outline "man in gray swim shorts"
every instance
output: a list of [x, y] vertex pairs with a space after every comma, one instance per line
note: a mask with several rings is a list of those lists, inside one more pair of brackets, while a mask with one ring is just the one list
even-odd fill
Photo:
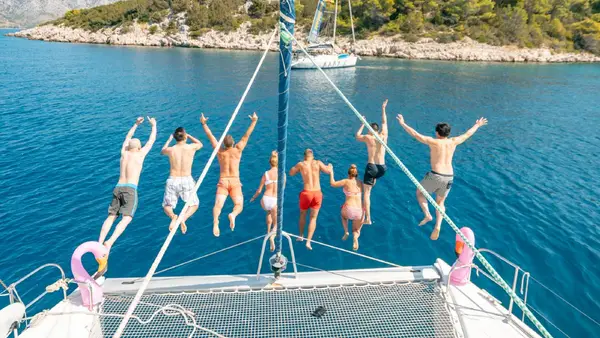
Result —
[[[406, 132], [420, 142], [430, 146], [430, 152], [431, 169], [420, 183], [429, 194], [435, 193], [436, 202], [444, 213], [445, 211], [445, 201], [448, 195], [452, 185], [454, 175], [452, 163], [454, 153], [457, 145], [461, 144], [471, 137], [480, 127], [487, 124], [487, 119], [483, 118], [478, 119], [473, 127], [463, 134], [457, 137], [449, 138], [451, 128], [449, 124], [445, 123], [439, 123], [436, 127], [436, 137], [423, 136], [405, 123], [403, 116], [399, 114], [397, 119]], [[417, 200], [424, 214], [424, 219], [418, 224], [421, 226], [432, 220], [426, 197], [417, 189]], [[433, 240], [438, 240], [441, 227], [442, 217], [440, 212], [436, 210], [436, 223], [430, 238]]]

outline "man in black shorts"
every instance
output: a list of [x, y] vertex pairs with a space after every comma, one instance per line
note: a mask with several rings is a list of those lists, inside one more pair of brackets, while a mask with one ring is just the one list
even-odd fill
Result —
[[[368, 153], [368, 162], [364, 176], [364, 198], [365, 218], [363, 222], [365, 224], [371, 224], [370, 201], [370, 197], [372, 188], [375, 184], [377, 179], [383, 177], [387, 169], [385, 162], [385, 149], [371, 132], [366, 135], [362, 134], [365, 125], [361, 125], [360, 129], [356, 132], [356, 138], [357, 140], [366, 144]], [[383, 141], [385, 143], [387, 143], [388, 135], [388, 131], [386, 113], [386, 108], [388, 100], [386, 99], [382, 105], [382, 121], [381, 130], [377, 123], [371, 123], [372, 128]]]

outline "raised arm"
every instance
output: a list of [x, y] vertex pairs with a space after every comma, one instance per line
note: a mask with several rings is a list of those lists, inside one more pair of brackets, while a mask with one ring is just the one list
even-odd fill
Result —
[[385, 137], [386, 136], [388, 135], [388, 129], [387, 120], [386, 109], [388, 101], [388, 99], [387, 99], [383, 102], [382, 107], [382, 130], [381, 135]]
[[333, 169], [332, 164], [330, 164], [326, 166], [323, 162], [319, 161], [318, 160], [318, 164], [320, 169], [323, 173], [329, 174], [331, 173]]
[[205, 117], [203, 113], [202, 112], [200, 119], [200, 121], [207, 136], [213, 148], [216, 148], [218, 144], [218, 142], [217, 140], [212, 133], [207, 124], [207, 122], [208, 118]]
[[246, 132], [241, 139], [236, 145], [236, 149], [237, 148], [241, 151], [243, 151], [246, 146], [250, 136], [252, 133], [256, 125], [258, 118], [258, 117], [255, 111], [252, 116], [247, 116], [251, 119], [251, 123], [249, 127]]
[[453, 138], [452, 139], [456, 145], [464, 143], [467, 139], [468, 139], [481, 127], [487, 124], [488, 120], [485, 118], [481, 117], [481, 118], [477, 120], [473, 127], [468, 130], [467, 132], [457, 137]]
[[359, 129], [356, 133], [355, 136], [356, 140], [361, 141], [359, 142], [364, 142], [366, 138], [364, 134], [363, 136], [362, 133], [364, 129], [364, 124], [361, 124], [361, 125]]
[[156, 139], [157, 131], [156, 123], [156, 119], [154, 118], [147, 117], [149, 122], [152, 126], [152, 130], [150, 136], [148, 140], [142, 149], [142, 152], [146, 155], [148, 154], [152, 147]]
[[[331, 168], [329, 175], [330, 173], [330, 185], [337, 188], [342, 187], [345, 185], [346, 181], [346, 179], [341, 180], [339, 181], [335, 181], [334, 175], [334, 171], [332, 167]], [[331, 167], [331, 164], [330, 165]]]
[[297, 163], [295, 166], [290, 169], [290, 176], [295, 176], [299, 171], [300, 173], [300, 163]]
[[173, 135], [171, 134], [168, 139], [164, 145], [161, 150], [161, 155], [166, 155], [169, 153], [170, 147], [169, 149], [169, 144], [170, 144], [173, 138]]
[[261, 181], [259, 186], [254, 195], [251, 199], [250, 202], [253, 202], [261, 193], [265, 184], [265, 177], [266, 176], [262, 175]]
[[409, 135], [413, 137], [418, 141], [425, 144], [429, 144], [433, 141], [432, 137], [422, 135], [415, 130], [411, 127], [406, 124], [402, 115], [398, 113], [397, 119], [402, 127], [404, 128]]
[[138, 117], [136, 120], [135, 124], [130, 128], [122, 145], [121, 152], [122, 155], [126, 150], [128, 146], [129, 142], [132, 138], [138, 126], [144, 121], [144, 117]]
[[197, 139], [191, 135], [189, 134], [187, 134], [187, 136], [190, 140], [192, 142], [192, 146], [197, 150], [201, 149], [203, 146], [202, 142]]

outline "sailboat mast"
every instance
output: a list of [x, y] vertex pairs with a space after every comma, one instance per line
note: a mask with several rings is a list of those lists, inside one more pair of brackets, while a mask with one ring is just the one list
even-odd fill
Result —
[[349, 9], [351, 25], [352, 35], [352, 39], [354, 45], [355, 42], [355, 35], [353, 23], [352, 9], [351, 4], [351, 0], [348, 0]]
[[282, 26], [284, 26], [290, 34], [294, 34], [295, 14], [295, 9], [294, 0], [280, 0], [280, 34], [279, 50], [281, 54], [279, 58], [278, 101], [278, 156], [277, 209], [276, 255], [281, 257], [282, 245], [283, 211], [286, 176], [287, 127], [288, 123], [289, 97], [289, 91], [291, 75], [292, 47], [292, 39]]
[[332, 43], [335, 47], [336, 30], [337, 24], [338, 6], [338, 0], [335, 0], [334, 18], [333, 36], [333, 41]]

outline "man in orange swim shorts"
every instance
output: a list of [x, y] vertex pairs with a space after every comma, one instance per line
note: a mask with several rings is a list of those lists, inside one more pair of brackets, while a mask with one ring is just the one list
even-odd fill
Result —
[[[226, 135], [223, 142], [222, 147], [218, 152], [217, 156], [220, 168], [220, 178], [217, 187], [215, 203], [213, 210], [213, 233], [215, 237], [220, 237], [219, 219], [223, 206], [228, 195], [232, 199], [234, 206], [233, 210], [228, 216], [232, 232], [235, 227], [235, 219], [243, 211], [243, 202], [242, 185], [240, 180], [239, 169], [242, 153], [256, 125], [258, 117], [255, 112], [250, 118], [252, 122], [246, 132], [238, 143], [234, 145], [234, 138], [230, 135]], [[214, 149], [218, 146], [218, 142], [207, 125], [207, 119], [202, 113], [200, 121]]]
[[304, 185], [304, 189], [299, 196], [300, 215], [299, 226], [300, 241], [303, 240], [305, 224], [306, 224], [306, 216], [309, 208], [311, 210], [306, 247], [312, 251], [311, 242], [315, 230], [317, 218], [322, 202], [323, 197], [320, 184], [320, 172], [329, 174], [331, 170], [331, 166], [326, 166], [323, 162], [314, 159], [314, 155], [312, 149], [306, 149], [304, 153], [304, 160], [296, 164], [290, 171], [290, 176], [294, 176], [299, 172], [301, 173]]

